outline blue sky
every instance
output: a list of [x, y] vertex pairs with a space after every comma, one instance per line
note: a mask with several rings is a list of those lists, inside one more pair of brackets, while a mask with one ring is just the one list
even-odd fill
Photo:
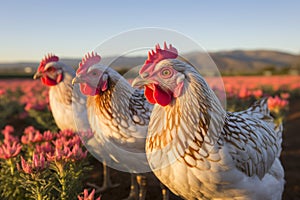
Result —
[[241, 1], [237, 0], [217, 1], [169, 1], [139, 1], [135, 0], [119, 1], [112, 0], [105, 3], [98, 0], [82, 1], [63, 1], [53, 0], [49, 1], [27, 0], [25, 1], [2, 1], [0, 8], [0, 62], [31, 61], [39, 61], [47, 52], [52, 52], [62, 57], [81, 57], [88, 51], [92, 50], [100, 43], [114, 35], [127, 30], [144, 27], [161, 27], [175, 30], [192, 38], [209, 51], [240, 49], [265, 49], [278, 50], [300, 54], [300, 1], [294, 0], [278, 1], [264, 0]]

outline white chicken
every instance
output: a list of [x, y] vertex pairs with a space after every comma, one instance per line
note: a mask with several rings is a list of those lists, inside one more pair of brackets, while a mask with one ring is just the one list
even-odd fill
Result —
[[[34, 75], [34, 79], [40, 78], [43, 84], [50, 87], [49, 92], [49, 101], [51, 109], [52, 114], [57, 125], [61, 130], [68, 129], [75, 131], [77, 131], [80, 136], [84, 137], [85, 131], [89, 131], [90, 127], [86, 112], [86, 96], [82, 95], [79, 89], [78, 85], [73, 87], [72, 80], [75, 76], [75, 71], [72, 67], [60, 62], [58, 57], [49, 53], [48, 55], [44, 57], [40, 63], [36, 73]], [[99, 188], [99, 191], [103, 191], [110, 188], [116, 187], [117, 185], [112, 184], [109, 175], [109, 169], [104, 162], [103, 171], [104, 176], [102, 188]], [[99, 147], [99, 138], [94, 137], [85, 144], [91, 153], [95, 155], [101, 155], [102, 151]], [[75, 104], [78, 112], [74, 112], [74, 106]], [[75, 122], [74, 117], [78, 118]], [[78, 129], [80, 126], [80, 130]]]
[[140, 71], [140, 76], [133, 81], [133, 85], [137, 87], [145, 86], [145, 95], [149, 102], [155, 104], [150, 119], [146, 144], [147, 157], [151, 168], [160, 181], [176, 194], [185, 199], [234, 199], [277, 200], [281, 199], [284, 186], [284, 171], [279, 158], [281, 152], [282, 132], [282, 126], [275, 127], [265, 99], [261, 100], [245, 111], [237, 112], [225, 112], [219, 101], [204, 79], [194, 67], [187, 63], [178, 59], [178, 52], [171, 44], [168, 48], [165, 42], [163, 50], [157, 45], [155, 51], [149, 52], [148, 58]]
[[[101, 57], [96, 54], [92, 53], [86, 55], [81, 62], [72, 83], [80, 83], [80, 88], [82, 93], [88, 96], [87, 103], [88, 118], [92, 129], [99, 137], [103, 138], [102, 148], [104, 148], [108, 154], [107, 156], [113, 160], [113, 165], [122, 170], [133, 173], [149, 172], [150, 170], [145, 153], [145, 140], [150, 116], [153, 106], [147, 102], [142, 90], [132, 88], [128, 81], [113, 69], [99, 64]], [[146, 178], [143, 174], [137, 177], [139, 185], [139, 200], [145, 199], [146, 189]], [[136, 190], [132, 174], [132, 184], [129, 199], [136, 199]], [[166, 192], [162, 193], [165, 194], [164, 199], [168, 198]]]

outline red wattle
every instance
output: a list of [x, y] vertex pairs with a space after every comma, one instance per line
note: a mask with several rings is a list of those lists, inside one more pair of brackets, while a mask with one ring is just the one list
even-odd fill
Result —
[[63, 74], [61, 73], [59, 74], [58, 75], [56, 79], [56, 82], [59, 83], [63, 80]]
[[161, 89], [158, 85], [154, 85], [154, 91], [153, 96], [155, 100], [159, 105], [163, 106], [167, 106], [172, 100], [172, 94], [169, 93]]
[[85, 83], [81, 83], [80, 86], [80, 91], [85, 95], [93, 96], [96, 95], [97, 91], [96, 89], [92, 87]]
[[54, 80], [47, 77], [42, 77], [41, 79], [44, 84], [48, 86], [53, 86], [57, 84], [58, 83]]
[[163, 90], [157, 85], [153, 84], [153, 86], [154, 90], [147, 86], [145, 86], [145, 90], [144, 92], [145, 96], [150, 103], [153, 104], [157, 103], [158, 104], [162, 106], [167, 106], [172, 100], [172, 94]]
[[145, 85], [145, 89], [144, 92], [145, 96], [147, 99], [151, 104], [155, 104], [156, 102], [153, 95], [153, 91], [150, 87], [146, 86]]
[[107, 90], [108, 86], [108, 82], [106, 81], [104, 82], [102, 82], [101, 87], [101, 91], [103, 92]]

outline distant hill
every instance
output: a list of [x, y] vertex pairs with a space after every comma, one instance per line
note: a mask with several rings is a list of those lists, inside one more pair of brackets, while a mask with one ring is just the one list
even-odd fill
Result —
[[[37, 69], [39, 62], [18, 62], [14, 63], [0, 63], [0, 70], [6, 69], [5, 70], [23, 69], [27, 67], [30, 67], [34, 69]], [[63, 62], [68, 65], [73, 66], [78, 66], [78, 63], [82, 60], [80, 59], [67, 59], [63, 58], [59, 60], [62, 62]]]
[[[296, 66], [299, 71], [300, 61], [300, 55], [296, 55], [278, 51], [260, 50], [247, 51], [243, 50], [236, 50], [234, 51], [230, 51], [210, 52], [209, 54], [218, 67], [222, 73], [229, 73], [233, 74], [242, 73], [251, 73], [268, 69], [279, 70], [286, 67]], [[146, 58], [147, 57], [121, 57], [111, 63], [112, 59], [111, 57], [103, 58], [102, 62], [111, 66], [117, 70], [125, 71], [135, 66], [143, 64]], [[10, 73], [24, 73], [24, 69], [26, 68], [27, 73], [33, 73], [37, 68], [39, 63], [29, 62], [22, 62], [18, 63], [0, 63], [0, 74], [12, 72]], [[199, 66], [205, 66], [209, 63], [205, 56], [202, 56], [197, 53], [191, 52], [182, 56], [188, 60], [188, 61]], [[66, 59], [62, 58], [61, 61], [75, 68], [77, 68], [80, 59], [75, 58], [73, 59]]]
[[265, 68], [272, 67], [270, 66], [277, 68], [298, 65], [300, 64], [300, 55], [295, 55], [282, 52], [274, 51], [259, 50], [253, 51], [244, 51], [238, 50], [236, 51], [218, 52], [210, 54], [212, 58], [220, 69], [220, 70], [225, 71], [236, 71], [234, 70], [241, 71], [252, 71], [261, 70]]

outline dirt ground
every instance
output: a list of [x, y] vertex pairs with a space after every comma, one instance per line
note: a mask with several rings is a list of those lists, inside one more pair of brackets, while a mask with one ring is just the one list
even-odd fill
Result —
[[[300, 200], [300, 135], [300, 100], [298, 99], [290, 102], [290, 110], [286, 121], [284, 125], [283, 142], [283, 151], [281, 157], [282, 162], [285, 170], [285, 180], [286, 178], [285, 190], [283, 196], [283, 200]], [[121, 185], [114, 189], [109, 190], [102, 194], [102, 200], [118, 200], [126, 198], [129, 192], [130, 182], [130, 174], [116, 171], [112, 169], [111, 172], [112, 181]], [[148, 176], [148, 189], [146, 199], [149, 200], [157, 200], [162, 199], [159, 183], [154, 176], [149, 173]], [[97, 184], [101, 184], [102, 179], [101, 174], [102, 170], [102, 166], [98, 163], [94, 162], [96, 163], [96, 170], [93, 171], [91, 179], [96, 181]], [[170, 200], [179, 200], [179, 198], [170, 192]]]
[[283, 196], [283, 200], [299, 200], [300, 198], [300, 140], [300, 99], [298, 99], [290, 102], [290, 111], [288, 115], [286, 123], [284, 124], [283, 145], [283, 151], [281, 157], [282, 162], [285, 170], [285, 178], [286, 182], [285, 189]]

